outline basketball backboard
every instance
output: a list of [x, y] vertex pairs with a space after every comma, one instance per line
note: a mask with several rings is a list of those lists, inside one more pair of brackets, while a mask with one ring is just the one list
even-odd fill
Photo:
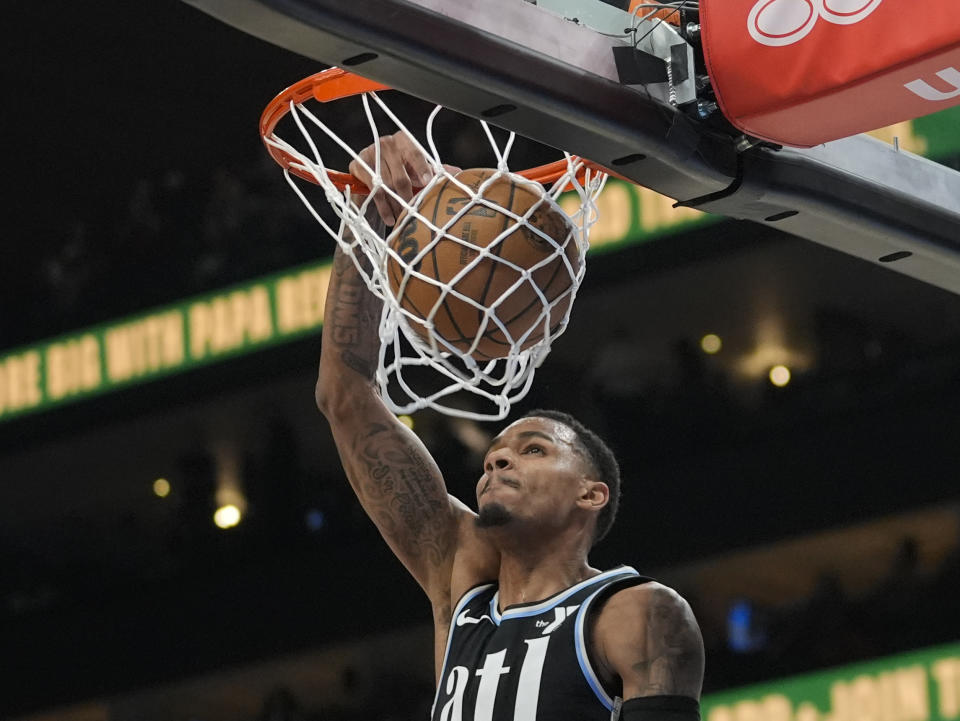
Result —
[[593, 160], [686, 206], [765, 224], [960, 293], [960, 173], [866, 136], [856, 136], [803, 150], [756, 144], [725, 123], [709, 102], [698, 54], [695, 3], [678, 2], [679, 28], [657, 16], [641, 21], [645, 7], [633, 14], [601, 0], [376, 0], [350, 3], [339, 0], [187, 0], [190, 4], [246, 32], [327, 65], [339, 65], [403, 91]]

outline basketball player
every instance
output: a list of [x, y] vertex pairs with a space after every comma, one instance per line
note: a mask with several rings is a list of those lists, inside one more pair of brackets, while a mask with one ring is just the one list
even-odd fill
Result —
[[[435, 667], [438, 686], [432, 714], [432, 721], [697, 721], [705, 657], [700, 632], [690, 608], [676, 592], [623, 566], [601, 572], [588, 563], [588, 551], [611, 525], [619, 497], [619, 468], [605, 443], [571, 417], [551, 411], [536, 412], [509, 425], [494, 438], [486, 454], [476, 488], [477, 513], [447, 493], [441, 472], [420, 440], [385, 407], [375, 386], [380, 305], [366, 288], [350, 257], [337, 249], [327, 299], [316, 401], [330, 424], [346, 474], [363, 507], [395, 554], [418, 582], [432, 603], [435, 632]], [[382, 140], [381, 175], [405, 200], [429, 177], [430, 167], [400, 133]], [[376, 199], [383, 221], [394, 224], [400, 208], [385, 197]], [[350, 171], [365, 182], [370, 179], [355, 162]], [[372, 148], [363, 156], [372, 163]]]

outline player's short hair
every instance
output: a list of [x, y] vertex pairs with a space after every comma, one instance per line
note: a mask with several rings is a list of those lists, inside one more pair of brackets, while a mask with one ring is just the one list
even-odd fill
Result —
[[620, 468], [615, 455], [602, 438], [571, 415], [561, 411], [541, 409], [535, 409], [524, 414], [523, 418], [532, 417], [544, 418], [558, 422], [573, 430], [588, 462], [599, 476], [598, 480], [605, 482], [609, 489], [609, 500], [598, 514], [594, 533], [593, 546], [605, 537], [612, 526], [618, 510], [621, 492], [620, 487]]

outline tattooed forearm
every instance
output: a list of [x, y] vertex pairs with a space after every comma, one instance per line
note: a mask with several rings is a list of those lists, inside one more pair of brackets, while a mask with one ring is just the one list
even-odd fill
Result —
[[362, 505], [395, 553], [432, 597], [440, 597], [450, 578], [442, 573], [452, 562], [458, 525], [440, 472], [420, 440], [399, 422], [383, 402], [373, 382], [381, 343], [377, 332], [382, 304], [369, 290], [352, 256], [338, 248], [335, 255], [325, 309], [321, 359], [316, 390], [317, 405], [328, 419], [345, 472]]
[[403, 431], [375, 422], [360, 433], [354, 441], [355, 456], [361, 466], [357, 490], [368, 512], [390, 542], [398, 546], [397, 550], [412, 558], [420, 558], [435, 566], [443, 562], [453, 542], [450, 524], [438, 522], [438, 517], [449, 512], [449, 503], [445, 491], [436, 471], [422, 452], [412, 444]]
[[699, 697], [703, 674], [703, 647], [698, 625], [688, 605], [676, 594], [667, 588], [652, 595], [646, 613], [646, 643], [633, 666], [646, 695], [675, 694]]
[[324, 342], [334, 346], [326, 351], [338, 354], [344, 365], [368, 380], [373, 380], [380, 340], [377, 331], [381, 303], [367, 288], [351, 257], [338, 248], [335, 256], [325, 321]]

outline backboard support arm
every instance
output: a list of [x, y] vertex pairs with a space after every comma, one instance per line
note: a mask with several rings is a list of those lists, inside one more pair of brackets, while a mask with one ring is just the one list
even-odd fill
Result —
[[339, 65], [410, 94], [601, 163], [641, 185], [705, 211], [758, 222], [884, 266], [960, 294], [960, 173], [861, 135], [806, 150], [757, 147], [740, 153], [735, 138], [708, 127], [639, 88], [620, 84], [612, 48], [626, 42], [596, 32], [576, 22], [522, 0], [258, 0], [184, 0], [199, 9], [243, 31], [327, 65]]

